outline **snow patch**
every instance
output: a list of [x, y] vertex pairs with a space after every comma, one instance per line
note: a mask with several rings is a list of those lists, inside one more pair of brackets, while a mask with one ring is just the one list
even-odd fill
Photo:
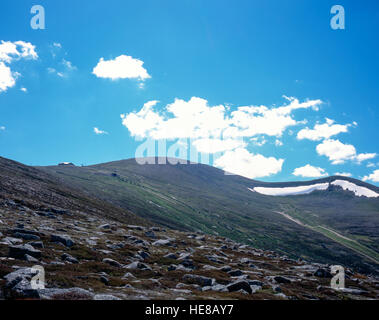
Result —
[[250, 191], [258, 192], [258, 193], [266, 195], [278, 196], [297, 195], [304, 194], [308, 194], [316, 190], [325, 190], [329, 187], [329, 183], [321, 183], [319, 184], [309, 185], [293, 187], [273, 188], [261, 187], [256, 187], [252, 189], [249, 188]]
[[[278, 196], [299, 195], [304, 194], [308, 194], [316, 190], [327, 190], [329, 186], [329, 183], [320, 183], [318, 184], [308, 185], [292, 187], [286, 187], [280, 188], [278, 187], [274, 188], [264, 187], [260, 187], [248, 188], [250, 191], [259, 193], [265, 195]], [[352, 191], [356, 196], [375, 197], [379, 197], [379, 194], [365, 187], [362, 187], [348, 181], [342, 180], [335, 180], [330, 184], [342, 187], [345, 190]]]
[[336, 185], [341, 187], [345, 190], [352, 191], [356, 196], [375, 197], [379, 197], [379, 194], [365, 187], [362, 187], [348, 181], [342, 180], [336, 180], [331, 183], [332, 185]]

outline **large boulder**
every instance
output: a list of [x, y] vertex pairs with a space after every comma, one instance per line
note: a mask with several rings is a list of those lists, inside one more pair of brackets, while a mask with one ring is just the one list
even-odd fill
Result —
[[281, 276], [275, 276], [274, 279], [277, 283], [282, 284], [292, 283], [291, 282], [291, 280], [285, 277]]
[[39, 294], [37, 289], [33, 289], [30, 283], [33, 277], [37, 275], [39, 271], [35, 269], [29, 268], [21, 268], [5, 276], [4, 296], [7, 298], [40, 298]]
[[241, 290], [243, 290], [250, 294], [252, 293], [252, 290], [248, 282], [244, 280], [239, 280], [241, 281], [237, 281], [228, 285], [227, 286], [228, 291], [231, 292], [235, 292]]
[[36, 235], [24, 233], [19, 232], [15, 232], [17, 233], [14, 233], [14, 237], [19, 238], [21, 238], [25, 240], [40, 240], [40, 237]]
[[41, 251], [40, 251], [36, 249], [32, 246], [27, 244], [11, 246], [9, 246], [9, 257], [15, 258], [16, 259], [20, 259], [24, 260], [25, 259], [25, 255], [28, 255], [38, 259], [41, 257]]
[[49, 300], [93, 300], [94, 296], [94, 294], [89, 291], [85, 290], [81, 288], [74, 287], [74, 288], [63, 289], [57, 288], [53, 288], [39, 289], [38, 292], [40, 299]]

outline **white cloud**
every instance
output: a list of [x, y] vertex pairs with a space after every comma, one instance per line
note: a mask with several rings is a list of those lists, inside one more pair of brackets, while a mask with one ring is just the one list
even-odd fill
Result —
[[21, 91], [25, 93], [27, 93], [28, 89], [27, 91], [27, 88], [23, 87], [19, 89], [21, 90]]
[[244, 148], [237, 148], [236, 150], [230, 151], [225, 152], [225, 154], [215, 160], [214, 163], [215, 166], [220, 168], [227, 172], [247, 177], [253, 179], [253, 178], [264, 177], [272, 175], [277, 173], [281, 171], [284, 159], [277, 159], [273, 157], [266, 157], [260, 154], [254, 154], [250, 153]]
[[335, 121], [330, 119], [326, 118], [326, 122], [323, 124], [316, 124], [313, 129], [305, 128], [299, 131], [297, 135], [297, 139], [301, 140], [302, 139], [308, 139], [314, 141], [318, 141], [323, 139], [327, 139], [340, 133], [347, 132], [348, 128], [351, 124], [342, 125], [338, 124], [335, 124]]
[[237, 110], [231, 113], [230, 125], [224, 132], [224, 136], [229, 137], [245, 137], [254, 136], [260, 134], [265, 134], [269, 136], [273, 136], [280, 137], [287, 128], [302, 123], [295, 120], [292, 116], [292, 112], [298, 109], [318, 108], [316, 107], [323, 102], [320, 100], [310, 100], [300, 103], [298, 99], [292, 97], [290, 98], [283, 96], [291, 103], [275, 108], [269, 108], [266, 106], [246, 106], [238, 107]]
[[96, 127], [94, 127], [94, 133], [98, 135], [108, 134], [108, 132], [101, 130]]
[[172, 103], [167, 105], [162, 113], [152, 110], [157, 102], [145, 104], [140, 111], [121, 115], [123, 125], [128, 128], [132, 136], [136, 136], [141, 138], [164, 139], [190, 138], [197, 139], [202, 138], [223, 137], [223, 139], [234, 139], [246, 137], [253, 137], [259, 135], [275, 136], [280, 137], [288, 127], [299, 123], [293, 119], [291, 114], [294, 110], [311, 108], [321, 103], [321, 100], [313, 100], [300, 103], [296, 98], [290, 98], [290, 104], [275, 108], [269, 108], [265, 106], [260, 106], [238, 107], [237, 110], [230, 113], [227, 106], [221, 105], [209, 106], [207, 100], [197, 97], [192, 97], [188, 102], [181, 99], [177, 99]]
[[338, 176], [352, 177], [352, 174], [351, 173], [343, 172], [337, 172], [333, 175]]
[[276, 138], [275, 145], [276, 146], [283, 146], [283, 142], [281, 140], [277, 139]]
[[376, 157], [376, 153], [371, 153], [357, 154], [356, 150], [354, 146], [349, 144], [344, 144], [338, 140], [328, 139], [322, 142], [321, 144], [317, 145], [316, 150], [319, 155], [323, 155], [328, 157], [332, 164], [342, 164], [348, 160], [354, 160], [359, 163], [365, 160], [370, 159]]
[[1, 41], [0, 48], [0, 93], [6, 91], [15, 85], [17, 77], [21, 76], [21, 74], [17, 72], [13, 72], [9, 66], [14, 60], [25, 59], [37, 59], [38, 56], [35, 50], [35, 46], [30, 43], [22, 41], [10, 42]]
[[9, 64], [10, 63], [14, 60], [23, 58], [28, 59], [36, 59], [39, 57], [38, 56], [35, 50], [35, 46], [28, 42], [20, 41], [12, 42], [8, 41], [6, 42], [2, 40], [0, 46], [0, 60]]
[[138, 59], [126, 55], [122, 55], [112, 60], [105, 60], [102, 57], [94, 68], [92, 73], [100, 78], [106, 78], [114, 80], [121, 79], [132, 78], [137, 79], [142, 81], [151, 77], [143, 66], [144, 62]]
[[258, 137], [254, 137], [249, 140], [252, 141], [254, 145], [258, 146], [258, 147], [262, 146], [267, 143], [267, 141], [264, 137], [260, 136]]
[[9, 88], [13, 87], [15, 85], [16, 81], [14, 75], [13, 75], [11, 70], [10, 67], [6, 66], [1, 60], [0, 63], [0, 92], [5, 91]]
[[379, 169], [375, 170], [370, 175], [366, 176], [363, 177], [363, 181], [368, 181], [379, 182]]
[[54, 42], [53, 45], [55, 47], [61, 49], [62, 47], [62, 45], [60, 43], [56, 42]]
[[73, 62], [63, 59], [62, 59], [62, 62], [61, 62], [67, 70], [75, 70], [78, 68], [71, 63]]
[[292, 174], [296, 176], [307, 177], [320, 177], [329, 176], [327, 175], [329, 174], [324, 171], [326, 170], [319, 167], [310, 166], [312, 165], [308, 164], [307, 165], [295, 169]]
[[0, 131], [5, 131], [6, 129], [6, 127], [4, 126], [0, 126]]
[[62, 60], [59, 65], [59, 70], [55, 69], [57, 68], [49, 67], [47, 69], [48, 73], [57, 75], [58, 77], [65, 78], [69, 76], [73, 71], [77, 70], [77, 67], [72, 64], [72, 62], [65, 59], [62, 59]]
[[362, 154], [358, 154], [355, 159], [360, 163], [361, 162], [366, 160], [375, 158], [377, 154], [375, 153], [364, 153]]

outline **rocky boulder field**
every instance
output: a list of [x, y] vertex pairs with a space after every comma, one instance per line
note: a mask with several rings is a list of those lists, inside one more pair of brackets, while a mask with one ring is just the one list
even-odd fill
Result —
[[[360, 274], [346, 267], [346, 289], [337, 291], [330, 287], [330, 266], [307, 261], [290, 259], [270, 251], [265, 251], [224, 238], [197, 233], [187, 233], [151, 226], [132, 225], [91, 215], [85, 212], [65, 210], [61, 208], [44, 206], [36, 210], [10, 200], [5, 200], [0, 205], [0, 299], [118, 300], [123, 299], [292, 299], [331, 300], [340, 299], [379, 299], [379, 279], [373, 276]], [[46, 283], [45, 289], [32, 289], [31, 280], [37, 273], [32, 267], [37, 265], [44, 267]]]

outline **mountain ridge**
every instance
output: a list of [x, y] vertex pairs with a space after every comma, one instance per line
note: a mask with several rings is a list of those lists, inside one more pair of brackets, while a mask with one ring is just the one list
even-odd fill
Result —
[[[368, 254], [377, 262], [379, 249], [379, 201], [375, 198], [356, 197], [353, 193], [337, 187], [329, 188], [331, 192], [315, 191], [306, 195], [275, 197], [258, 194], [248, 189], [256, 186], [277, 187], [300, 185], [309, 185], [316, 182], [329, 182], [337, 178], [377, 191], [376, 187], [352, 178], [339, 176], [299, 182], [280, 183], [270, 183], [257, 181], [234, 175], [225, 175], [223, 170], [201, 164], [193, 164], [161, 165], [157, 164], [139, 165], [134, 158], [83, 167], [64, 166], [38, 167], [44, 171], [49, 172], [61, 181], [88, 194], [133, 212], [145, 219], [161, 225], [179, 230], [198, 231], [225, 236], [269, 250], [275, 250], [294, 256], [329, 262], [341, 261], [356, 264], [372, 270], [372, 261], [369, 262], [363, 257]], [[311, 227], [311, 229], [302, 227], [278, 214], [279, 210]], [[347, 243], [344, 237], [352, 240]]]

